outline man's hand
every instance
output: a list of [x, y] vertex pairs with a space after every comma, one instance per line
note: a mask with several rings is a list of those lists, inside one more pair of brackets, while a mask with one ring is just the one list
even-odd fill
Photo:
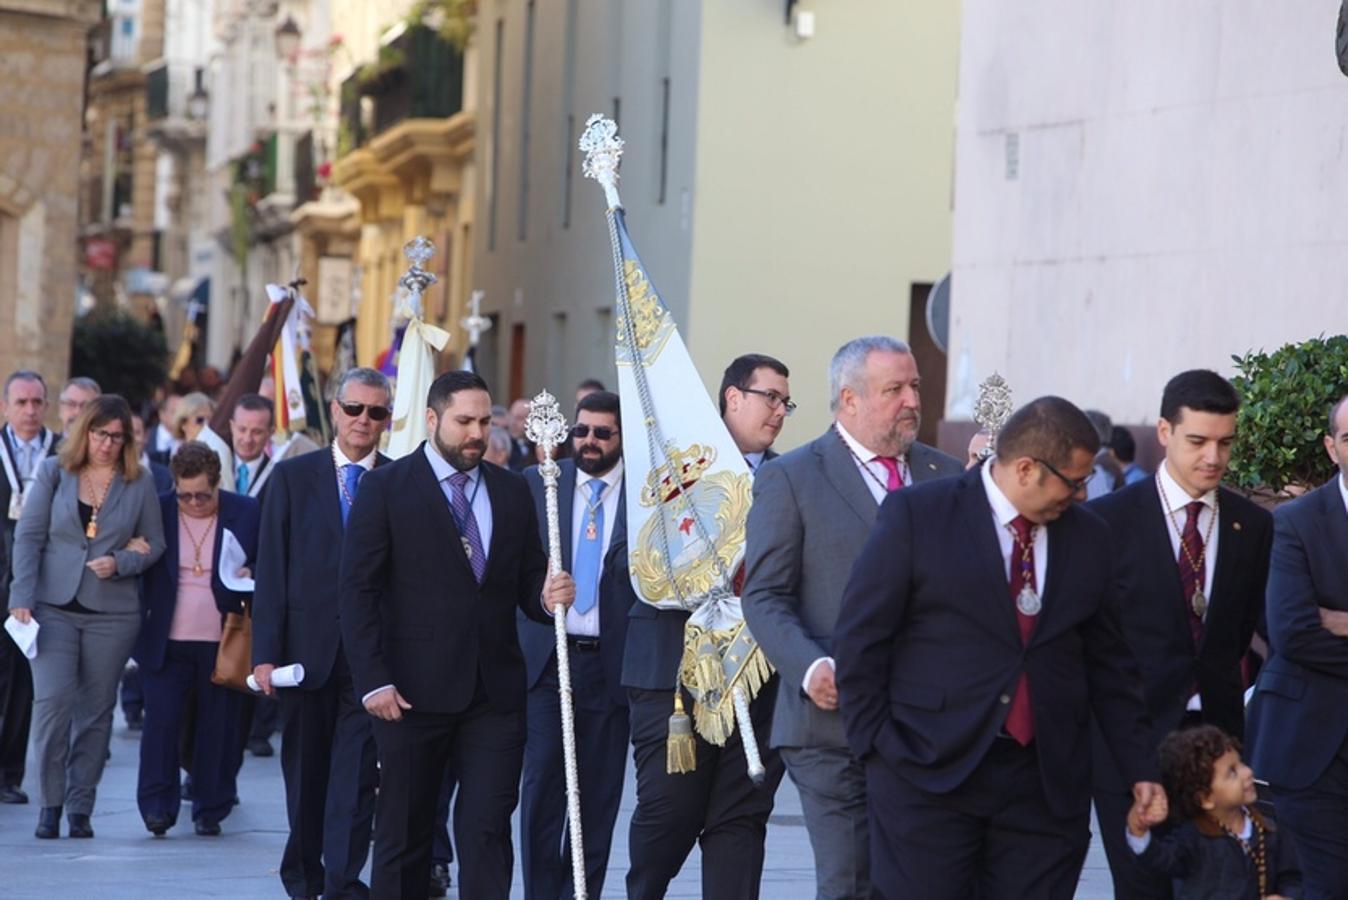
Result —
[[141, 536], [136, 536], [129, 540], [123, 549], [145, 555], [149, 555], [152, 550], [147, 540]]
[[275, 689], [272, 685], [271, 680], [272, 673], [276, 667], [272, 664], [259, 664], [253, 668], [253, 676], [261, 692], [266, 695], [271, 697], [275, 697]]
[[403, 710], [411, 710], [411, 705], [401, 695], [395, 687], [390, 686], [380, 690], [371, 696], [365, 701], [364, 706], [370, 714], [386, 721], [401, 721]]
[[564, 571], [560, 571], [554, 575], [549, 575], [545, 583], [544, 594], [544, 606], [550, 614], [554, 614], [557, 607], [567, 608], [575, 601], [575, 584], [570, 574]]
[[811, 674], [806, 687], [806, 693], [819, 708], [826, 711], [832, 711], [838, 709], [838, 695], [835, 680], [835, 672], [831, 662], [826, 659], [816, 665]]
[[32, 616], [31, 609], [22, 607], [9, 608], [9, 614], [22, 624], [29, 624], [32, 620]]
[[90, 561], [85, 565], [99, 578], [105, 580], [115, 575], [117, 570], [117, 564], [115, 558], [109, 554]]
[[1151, 782], [1138, 782], [1132, 786], [1134, 801], [1127, 818], [1129, 830], [1139, 838], [1149, 829], [1164, 822], [1169, 815], [1167, 798], [1164, 788], [1159, 784]]
[[1320, 607], [1319, 614], [1323, 627], [1335, 635], [1341, 637], [1348, 637], [1348, 612]]

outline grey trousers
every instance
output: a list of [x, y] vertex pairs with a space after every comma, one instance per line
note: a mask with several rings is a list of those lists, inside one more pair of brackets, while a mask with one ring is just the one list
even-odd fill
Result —
[[65, 807], [66, 813], [91, 814], [106, 759], [119, 680], [140, 629], [140, 612], [81, 613], [39, 603], [33, 613], [40, 626], [37, 657], [31, 661], [34, 686], [34, 702], [30, 771], [37, 772], [41, 807]]
[[815, 859], [817, 898], [822, 900], [848, 900], [871, 897], [869, 838], [865, 769], [847, 749], [830, 747], [784, 748], [780, 751], [787, 770], [800, 795], [802, 810]]

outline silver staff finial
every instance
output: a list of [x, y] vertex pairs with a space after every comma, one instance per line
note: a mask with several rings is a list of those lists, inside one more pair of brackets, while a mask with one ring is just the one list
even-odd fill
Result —
[[989, 435], [989, 441], [979, 455], [983, 460], [995, 453], [997, 437], [1013, 412], [1012, 395], [1008, 384], [1000, 375], [995, 372], [981, 383], [974, 409], [974, 419]]
[[470, 313], [459, 322], [468, 335], [471, 347], [476, 347], [482, 334], [491, 329], [493, 324], [491, 318], [481, 314], [480, 305], [482, 300], [485, 295], [485, 291], [479, 289], [473, 291], [469, 301]]
[[530, 402], [530, 411], [527, 417], [525, 435], [528, 440], [544, 448], [546, 460], [543, 466], [557, 466], [553, 459], [553, 451], [565, 441], [567, 434], [567, 423], [560, 411], [559, 402], [545, 389]]
[[419, 318], [422, 314], [421, 296], [427, 288], [438, 280], [435, 274], [426, 270], [422, 267], [434, 256], [436, 249], [433, 243], [423, 236], [417, 236], [404, 245], [403, 252], [411, 265], [398, 282], [399, 289], [406, 292], [406, 304], [411, 315]]
[[579, 141], [579, 149], [587, 155], [581, 167], [584, 175], [597, 181], [604, 189], [607, 203], [611, 210], [622, 206], [617, 189], [618, 171], [625, 141], [618, 134], [617, 123], [602, 114], [590, 115]]

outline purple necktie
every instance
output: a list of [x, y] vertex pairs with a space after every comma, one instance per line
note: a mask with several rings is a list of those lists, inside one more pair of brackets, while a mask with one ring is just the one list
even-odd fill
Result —
[[465, 473], [457, 472], [448, 478], [452, 489], [451, 503], [460, 532], [461, 539], [476, 581], [481, 584], [485, 575], [486, 559], [477, 522], [466, 493], [466, 486], [470, 477]]

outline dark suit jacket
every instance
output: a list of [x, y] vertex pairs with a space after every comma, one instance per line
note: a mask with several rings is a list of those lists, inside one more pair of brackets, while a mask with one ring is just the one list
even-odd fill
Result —
[[534, 444], [528, 440], [524, 441], [524, 447], [520, 447], [520, 442], [511, 437], [510, 452], [507, 463], [507, 468], [513, 471], [520, 472], [536, 464], [536, 458]]
[[1155, 479], [1148, 478], [1091, 502], [1088, 507], [1110, 524], [1115, 552], [1114, 587], [1126, 637], [1141, 668], [1143, 691], [1158, 738], [1178, 727], [1194, 684], [1198, 686], [1205, 721], [1243, 738], [1245, 721], [1240, 665], [1261, 616], [1273, 530], [1272, 515], [1226, 487], [1219, 490], [1219, 536], [1213, 574], [1211, 600], [1200, 647], [1194, 648], [1188, 621], [1189, 600], [1182, 596], [1179, 568], [1169, 542], [1172, 527], [1161, 506]]
[[[690, 613], [684, 611], [659, 609], [639, 600], [631, 582], [625, 528], [621, 548], [616, 531], [605, 565], [605, 573], [600, 592], [606, 587], [614, 593], [613, 604], [629, 611], [625, 652], [622, 666], [621, 685], [625, 687], [647, 690], [672, 690], [676, 687], [684, 643], [684, 628]], [[760, 466], [777, 457], [777, 453], [768, 448]]]
[[1147, 757], [1154, 745], [1139, 689], [1139, 670], [1124, 638], [1109, 589], [1112, 558], [1108, 527], [1091, 512], [1073, 506], [1048, 527], [1048, 557], [1043, 610], [1027, 645], [1022, 643], [991, 511], [978, 468], [962, 476], [900, 490], [886, 497], [870, 536], [852, 570], [833, 637], [841, 711], [849, 744], [858, 758], [877, 756], [908, 781], [931, 793], [945, 793], [961, 785], [979, 765], [1002, 728], [1021, 672], [1028, 674], [1042, 784], [1050, 808], [1061, 818], [1086, 814], [1090, 801], [1090, 717], [1097, 716], [1128, 782], [1156, 779]]
[[164, 495], [174, 491], [175, 487], [171, 472], [167, 465], [148, 459], [148, 465], [157, 494]]
[[[627, 706], [627, 697], [621, 686], [621, 677], [629, 606], [624, 603], [624, 596], [612, 589], [614, 552], [620, 549], [626, 553], [626, 517], [625, 484], [621, 481], [617, 487], [619, 495], [609, 546], [601, 565], [599, 590], [600, 654], [611, 701], [616, 705]], [[556, 652], [555, 626], [550, 622], [545, 626], [530, 619], [521, 612], [517, 616], [518, 635], [526, 666], [528, 689], [534, 687]], [[574, 511], [574, 495], [577, 476], [574, 460], [565, 459], [558, 462], [561, 471], [558, 481], [558, 507], [563, 568], [571, 572], [573, 549], [571, 527]], [[536, 466], [523, 472], [533, 498], [541, 539], [546, 549], [547, 533], [544, 484]]]
[[[317, 690], [327, 683], [341, 644], [338, 620], [338, 570], [341, 560], [343, 525], [332, 453], [326, 448], [278, 463], [264, 491], [255, 596], [252, 617], [252, 664], [288, 665], [298, 662], [306, 667], [302, 690]], [[389, 462], [381, 453], [376, 459], [375, 470]], [[363, 477], [357, 494], [365, 489]]]
[[[12, 577], [11, 564], [13, 549], [14, 534], [17, 523], [7, 518], [12, 492], [8, 479], [0, 468], [0, 520], [2, 532], [0, 543], [0, 609], [7, 606], [10, 581]], [[0, 451], [8, 454], [17, 474], [17, 458], [9, 439], [8, 430], [0, 422]], [[47, 456], [56, 455], [62, 437], [60, 433], [53, 433]], [[44, 438], [48, 431], [44, 427], [41, 434]]]
[[[179, 513], [176, 495], [171, 493], [160, 498], [165, 535], [165, 552], [143, 576], [142, 605], [142, 624], [134, 654], [140, 665], [150, 671], [158, 671], [162, 666], [178, 594], [179, 560]], [[254, 499], [221, 490], [219, 497], [219, 516], [213, 542], [211, 584], [217, 607], [221, 613], [242, 612], [244, 604], [251, 601], [252, 594], [228, 589], [220, 579], [219, 561], [224, 532], [228, 530], [238, 539], [250, 567], [256, 563], [261, 510]]]
[[358, 697], [391, 683], [419, 713], [460, 713], [473, 702], [479, 679], [495, 709], [522, 710], [525, 703], [525, 669], [515, 625], [515, 608], [537, 621], [552, 624], [540, 600], [547, 564], [532, 500], [524, 477], [487, 463], [480, 464], [492, 512], [492, 531], [484, 583], [476, 584], [449, 505], [421, 448], [365, 476], [349, 518], [342, 556], [339, 593], [342, 637]]
[[1300, 791], [1315, 783], [1342, 749], [1348, 729], [1348, 639], [1335, 636], [1321, 625], [1319, 607], [1348, 612], [1348, 517], [1336, 479], [1274, 512], [1274, 534], [1267, 594], [1267, 616], [1271, 654], [1260, 673], [1247, 715], [1248, 755], [1254, 770], [1277, 788]]

